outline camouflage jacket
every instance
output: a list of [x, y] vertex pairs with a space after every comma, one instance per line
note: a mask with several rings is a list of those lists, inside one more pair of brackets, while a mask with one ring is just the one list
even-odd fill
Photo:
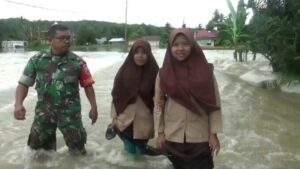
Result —
[[19, 81], [21, 83], [27, 86], [33, 86], [36, 81], [35, 88], [37, 92], [38, 96], [38, 100], [37, 107], [52, 106], [61, 108], [78, 107], [75, 109], [80, 109], [79, 87], [79, 83], [84, 87], [91, 86], [94, 82], [91, 76], [84, 60], [75, 54], [70, 52], [64, 56], [52, 56], [50, 50], [46, 51], [42, 51], [30, 58]]

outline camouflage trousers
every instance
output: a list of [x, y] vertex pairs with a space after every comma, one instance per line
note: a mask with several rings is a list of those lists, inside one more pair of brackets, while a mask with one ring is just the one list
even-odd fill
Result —
[[28, 140], [28, 146], [33, 149], [56, 150], [56, 132], [57, 128], [62, 132], [65, 142], [69, 149], [70, 150], [79, 150], [77, 151], [85, 150], [84, 146], [86, 142], [87, 135], [82, 123], [80, 109], [76, 108], [69, 109], [55, 108], [50, 110], [49, 108], [40, 108], [37, 106], [35, 111], [35, 115]]

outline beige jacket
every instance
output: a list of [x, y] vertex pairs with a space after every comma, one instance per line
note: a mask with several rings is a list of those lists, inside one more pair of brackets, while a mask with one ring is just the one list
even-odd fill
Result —
[[[190, 143], [194, 143], [207, 142], [211, 133], [217, 133], [222, 131], [222, 125], [221, 112], [220, 110], [207, 114], [199, 105], [198, 108], [199, 112], [201, 112], [201, 115], [192, 112], [171, 98], [165, 99], [165, 93], [162, 92], [160, 86], [160, 79], [159, 74], [156, 79], [155, 89], [154, 104], [154, 116], [155, 132], [156, 134], [164, 132], [166, 140], [180, 143], [184, 143], [184, 135], [186, 138], [186, 142]], [[215, 89], [217, 104], [220, 105], [219, 91], [217, 85], [216, 80], [214, 80]]]
[[125, 130], [133, 121], [133, 135], [134, 139], [148, 139], [154, 137], [154, 128], [153, 115], [146, 105], [144, 103], [140, 97], [138, 97], [136, 103], [128, 105], [124, 111], [124, 112], [117, 116], [114, 105], [112, 102], [111, 111], [111, 117], [113, 120], [113, 124], [121, 131]]

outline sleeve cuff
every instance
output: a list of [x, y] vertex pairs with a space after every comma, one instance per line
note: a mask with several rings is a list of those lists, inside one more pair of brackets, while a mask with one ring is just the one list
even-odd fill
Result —
[[111, 118], [113, 119], [117, 117], [117, 115], [114, 104], [113, 103], [112, 101], [111, 106]]
[[91, 76], [90, 78], [83, 80], [80, 81], [80, 83], [81, 87], [85, 87], [84, 88], [92, 86], [95, 82]]
[[35, 80], [34, 79], [28, 76], [24, 75], [22, 75], [19, 80], [19, 83], [23, 84], [27, 86], [33, 86], [35, 82]]
[[210, 121], [210, 133], [221, 133], [223, 129], [222, 128], [222, 124], [221, 111], [219, 110], [213, 112], [212, 113], [211, 111], [209, 119]]

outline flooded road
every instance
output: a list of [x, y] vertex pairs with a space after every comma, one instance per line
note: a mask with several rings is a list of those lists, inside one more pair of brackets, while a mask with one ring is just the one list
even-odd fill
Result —
[[[222, 70], [225, 66], [222, 62], [215, 64], [215, 74], [219, 85], [223, 114], [223, 133], [219, 135], [222, 147], [219, 155], [215, 159], [215, 169], [222, 169], [300, 169], [300, 134], [299, 130], [300, 126], [300, 95], [284, 93], [276, 89], [268, 90], [249, 85], [241, 80], [237, 76]], [[111, 59], [116, 58], [114, 63], [110, 62], [112, 65], [95, 71], [94, 77], [96, 82], [94, 88], [95, 88], [99, 111], [99, 118], [96, 124], [92, 126], [88, 116], [89, 104], [82, 92], [82, 112], [83, 122], [88, 134], [87, 148], [88, 154], [82, 157], [74, 157], [69, 155], [67, 148], [64, 143], [61, 133], [58, 130], [57, 135], [58, 147], [56, 152], [33, 152], [27, 149], [26, 143], [33, 117], [33, 112], [35, 104], [35, 91], [31, 89], [28, 97], [25, 102], [27, 113], [25, 121], [15, 121], [12, 114], [13, 108], [14, 88], [4, 89], [0, 90], [0, 163], [1, 169], [100, 169], [172, 169], [172, 166], [164, 156], [152, 157], [145, 156], [141, 157], [132, 156], [124, 152], [121, 141], [117, 138], [107, 142], [104, 136], [106, 127], [110, 122], [110, 110], [111, 96], [110, 94], [115, 74], [122, 62], [121, 53], [106, 53]], [[5, 78], [5, 84], [10, 84], [9, 79], [17, 80], [21, 72], [17, 71], [13, 71], [12, 78]], [[154, 51], [154, 55], [157, 56], [157, 61], [161, 64], [164, 54], [163, 50]], [[235, 72], [241, 72], [245, 69], [245, 65], [234, 65]], [[103, 60], [95, 64], [96, 59], [91, 62], [93, 68], [109, 62]], [[218, 55], [220, 52], [212, 51], [205, 51], [206, 56], [214, 55]], [[90, 54], [82, 52], [83, 56]], [[20, 62], [17, 58], [14, 62], [18, 63]], [[1, 67], [6, 66], [1, 64], [0, 71], [1, 76]], [[16, 69], [14, 65], [12, 69]]]

